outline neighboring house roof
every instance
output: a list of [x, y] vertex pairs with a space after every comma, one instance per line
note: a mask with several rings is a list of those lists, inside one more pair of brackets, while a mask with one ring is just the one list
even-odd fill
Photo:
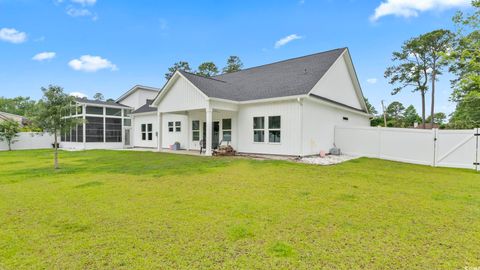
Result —
[[24, 124], [26, 123], [27, 119], [28, 118], [22, 117], [24, 116], [9, 113], [5, 112], [0, 112], [0, 121], [11, 120], [13, 120], [23, 125]]
[[160, 88], [156, 88], [147, 86], [139, 85], [135, 85], [135, 86], [130, 89], [130, 90], [126, 92], [118, 98], [115, 102], [119, 102], [123, 100], [132, 94], [136, 91], [141, 89], [144, 90], [155, 92], [159, 92], [161, 90]]
[[184, 76], [201, 91], [208, 97], [238, 101], [243, 101], [282, 97], [308, 94], [315, 85], [325, 74], [347, 48], [341, 48], [333, 50], [287, 60], [246, 69], [239, 71], [215, 76], [208, 78], [183, 71], [179, 72]]
[[80, 98], [76, 97], [75, 100], [80, 103], [90, 104], [95, 105], [102, 105], [119, 107], [130, 108], [129, 106], [126, 106], [115, 102], [107, 101], [93, 100], [85, 98]]
[[149, 106], [152, 104], [153, 100], [151, 99], [147, 99], [146, 104], [145, 104], [133, 112], [133, 114], [144, 113], [152, 112], [156, 112], [158, 110], [156, 109], [158, 108]]

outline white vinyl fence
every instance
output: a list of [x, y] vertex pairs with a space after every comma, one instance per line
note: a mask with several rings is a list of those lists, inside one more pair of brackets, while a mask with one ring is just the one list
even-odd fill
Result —
[[[15, 142], [11, 146], [13, 151], [14, 150], [37, 149], [52, 148], [52, 143], [53, 145], [54, 140], [53, 136], [47, 133], [25, 132], [20, 132], [18, 137], [15, 138]], [[4, 141], [0, 141], [0, 150], [8, 150], [8, 144]]]
[[464, 130], [444, 130], [434, 129], [430, 130], [370, 127], [347, 127], [335, 126], [335, 145], [344, 153], [350, 155], [372, 157], [396, 161], [426, 165], [447, 167], [480, 169], [479, 133], [480, 129]]

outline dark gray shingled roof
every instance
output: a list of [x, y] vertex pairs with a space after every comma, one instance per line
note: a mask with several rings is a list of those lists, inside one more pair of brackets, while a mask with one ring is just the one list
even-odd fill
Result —
[[153, 100], [149, 99], [147, 99], [145, 104], [133, 112], [134, 114], [138, 113], [142, 113], [153, 112], [157, 111], [157, 108], [155, 107], [150, 107], [151, 103], [152, 105]]
[[341, 48], [333, 50], [287, 60], [242, 70], [241, 71], [215, 76], [208, 78], [183, 71], [179, 71], [200, 90], [209, 97], [238, 101], [243, 101], [308, 94], [309, 92], [347, 48]]
[[75, 100], [78, 102], [90, 104], [99, 105], [105, 105], [121, 107], [130, 108], [129, 106], [125, 106], [125, 105], [114, 102], [106, 101], [93, 100], [85, 98], [80, 98], [76, 97]]

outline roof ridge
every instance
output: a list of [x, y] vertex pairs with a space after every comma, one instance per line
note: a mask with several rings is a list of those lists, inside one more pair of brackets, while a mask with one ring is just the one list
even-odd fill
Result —
[[196, 76], [201, 78], [208, 79], [220, 82], [227, 83], [228, 83], [228, 82], [218, 79], [212, 77], [208, 77], [200, 75], [190, 72], [189, 72], [182, 70], [178, 70], [179, 72], [183, 72], [190, 75]]
[[340, 47], [342, 48], [338, 48], [325, 51], [311, 54], [302, 56], [296, 57], [291, 58], [278, 61], [271, 63], [261, 65], [248, 68], [240, 70], [233, 72], [227, 73], [223, 73], [218, 75], [212, 76], [212, 78], [229, 74], [237, 73], [248, 70], [258, 68], [267, 66], [284, 62], [293, 60], [300, 59], [313, 56], [331, 52], [338, 50], [348, 50], [348, 47]]

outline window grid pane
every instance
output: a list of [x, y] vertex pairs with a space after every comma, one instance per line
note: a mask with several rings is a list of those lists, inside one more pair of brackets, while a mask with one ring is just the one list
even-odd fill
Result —
[[280, 129], [281, 127], [281, 119], [280, 121], [281, 117], [279, 116], [270, 116], [269, 119], [269, 129]]
[[103, 107], [89, 106], [87, 106], [86, 109], [86, 114], [92, 114], [99, 115], [103, 115]]

